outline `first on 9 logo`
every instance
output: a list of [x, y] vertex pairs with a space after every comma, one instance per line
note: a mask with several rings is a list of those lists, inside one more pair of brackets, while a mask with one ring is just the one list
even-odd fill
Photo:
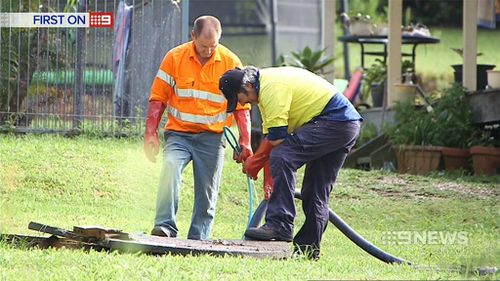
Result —
[[104, 28], [112, 28], [113, 26], [113, 13], [111, 12], [90, 12], [89, 15], [90, 20], [89, 21], [89, 27]]

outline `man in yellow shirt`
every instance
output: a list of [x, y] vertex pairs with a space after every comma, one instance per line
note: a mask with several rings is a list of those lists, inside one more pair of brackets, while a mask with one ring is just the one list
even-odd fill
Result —
[[165, 110], [168, 116], [164, 136], [166, 142], [163, 151], [163, 164], [158, 191], [155, 224], [151, 235], [177, 237], [176, 216], [178, 209], [182, 173], [189, 162], [193, 162], [194, 188], [194, 204], [191, 224], [188, 235], [188, 239], [210, 239], [224, 158], [224, 149], [222, 136], [223, 126], [231, 126], [234, 114], [240, 133], [239, 141], [242, 151], [240, 155], [233, 158], [240, 163], [252, 154], [250, 143], [250, 123], [249, 106], [236, 108], [232, 115], [226, 114], [227, 102], [218, 87], [219, 79], [224, 72], [241, 65], [240, 59], [227, 48], [218, 43], [222, 33], [220, 21], [212, 16], [201, 16], [195, 20], [191, 35], [193, 40], [169, 50], [164, 58], [152, 86], [147, 117], [144, 146], [145, 154], [150, 161], [155, 162], [160, 146], [157, 130]]
[[[304, 253], [309, 257], [315, 259], [319, 258], [321, 238], [329, 220], [329, 197], [339, 171], [348, 153], [355, 143], [359, 133], [361, 117], [350, 102], [331, 84], [322, 78], [306, 70], [292, 67], [281, 67], [258, 69], [254, 67], [227, 71], [221, 78], [219, 86], [228, 100], [228, 112], [234, 110], [238, 104], [257, 103], [262, 117], [263, 133], [267, 135], [254, 155], [248, 158], [244, 163], [243, 172], [255, 179], [265, 162], [269, 160], [271, 172], [274, 182], [274, 189], [270, 197], [265, 218], [266, 222], [263, 226], [248, 228], [244, 235], [248, 238], [258, 240], [293, 241], [296, 253]], [[306, 164], [302, 190], [302, 206], [306, 219], [303, 226], [293, 238], [293, 224], [295, 216], [294, 194], [296, 182], [296, 170]]]

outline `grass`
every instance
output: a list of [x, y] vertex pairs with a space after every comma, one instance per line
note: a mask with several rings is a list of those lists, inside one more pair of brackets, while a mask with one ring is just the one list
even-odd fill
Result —
[[[416, 70], [419, 75], [432, 76], [451, 81], [453, 78], [453, 73], [452, 64], [462, 64], [462, 59], [458, 54], [451, 50], [451, 48], [463, 48], [463, 33], [461, 29], [455, 28], [430, 27], [431, 35], [440, 39], [440, 43], [419, 45], [416, 50]], [[500, 29], [492, 30], [478, 29], [477, 46], [477, 51], [484, 54], [477, 57], [478, 63], [493, 64], [500, 68], [500, 52], [496, 46], [500, 46]], [[349, 44], [349, 56], [351, 69], [361, 65], [360, 52], [360, 48], [358, 44]], [[343, 71], [342, 44], [336, 44], [336, 53], [341, 56], [336, 61], [336, 68], [338, 75], [342, 75]], [[383, 49], [381, 45], [365, 45], [365, 51], [382, 51]], [[366, 56], [365, 65], [367, 67], [371, 65], [376, 57], [370, 56]], [[411, 46], [403, 46], [402, 52], [411, 53]], [[338, 35], [342, 34], [340, 30], [337, 30]]]
[[[0, 135], [0, 233], [37, 234], [27, 229], [28, 222], [35, 221], [69, 229], [76, 225], [99, 225], [122, 229], [128, 232], [148, 232], [152, 226], [155, 208], [156, 188], [161, 165], [148, 162], [142, 153], [142, 141], [138, 139], [65, 138], [54, 136], [16, 136]], [[481, 265], [498, 266], [500, 259], [500, 210], [498, 206], [500, 195], [500, 177], [477, 177], [435, 174], [427, 177], [395, 174], [378, 171], [368, 172], [346, 169], [341, 172], [332, 196], [331, 207], [358, 232], [376, 245], [399, 257], [418, 263], [439, 266], [460, 265], [477, 266]], [[351, 242], [330, 224], [326, 231], [322, 244], [322, 258], [317, 262], [302, 260], [258, 260], [247, 258], [199, 256], [155, 256], [65, 250], [16, 249], [0, 242], [0, 280], [159, 280], [163, 279], [198, 280], [248, 280], [347, 279], [498, 279], [500, 275], [478, 277], [443, 271], [416, 270], [406, 266], [389, 266], [369, 256]], [[245, 227], [248, 209], [246, 183], [239, 166], [232, 161], [228, 148], [213, 235], [213, 239], [240, 239]], [[453, 233], [465, 232], [468, 243], [438, 244], [423, 243], [397, 244], [384, 244], [386, 231], [400, 231]], [[178, 218], [179, 236], [185, 238], [189, 227], [193, 195], [192, 169], [189, 165], [185, 173]], [[298, 206], [297, 231], [303, 220], [302, 210]], [[261, 181], [256, 188], [261, 199]]]
[[[438, 83], [438, 86], [446, 86], [453, 81], [453, 73], [452, 64], [462, 64], [461, 57], [449, 48], [463, 48], [463, 33], [460, 28], [430, 27], [431, 35], [440, 39], [440, 43], [436, 44], [421, 45], [416, 48], [416, 68], [417, 74], [425, 80], [433, 80], [429, 83]], [[262, 67], [271, 66], [270, 45], [270, 39], [262, 36], [248, 36], [244, 38], [240, 37], [224, 36], [221, 42], [229, 47], [240, 56], [244, 64], [250, 64]], [[478, 29], [477, 46], [477, 51], [484, 54], [478, 57], [478, 63], [494, 64], [500, 69], [500, 53], [498, 49], [500, 45], [500, 29], [492, 30]], [[336, 49], [335, 74], [336, 78], [344, 78], [343, 48], [340, 41], [336, 41]], [[349, 44], [349, 58], [351, 71], [361, 65], [360, 48], [359, 44]], [[383, 50], [381, 45], [365, 45], [366, 51], [381, 51]], [[365, 67], [369, 67], [376, 57], [370, 56], [366, 56]], [[341, 26], [337, 24], [336, 29], [336, 36], [342, 35]], [[411, 52], [411, 46], [403, 46], [402, 52]], [[309, 45], [313, 49], [318, 50], [321, 46]], [[280, 44], [286, 46], [286, 42], [280, 42]]]

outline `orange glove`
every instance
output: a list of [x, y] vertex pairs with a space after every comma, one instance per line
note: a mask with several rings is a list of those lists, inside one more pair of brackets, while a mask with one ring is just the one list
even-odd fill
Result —
[[147, 158], [152, 162], [156, 162], [156, 156], [159, 152], [159, 148], [160, 144], [158, 136], [158, 127], [162, 117], [165, 107], [161, 101], [150, 101], [148, 113], [146, 121], [146, 127], [144, 141], [144, 150]]
[[249, 110], [238, 110], [233, 113], [238, 126], [239, 132], [239, 144], [241, 148], [240, 155], [233, 151], [233, 158], [237, 163], [241, 163], [245, 161], [249, 157], [253, 155], [253, 152], [251, 148], [250, 139], [251, 126], [250, 115]]
[[264, 166], [264, 196], [266, 201], [269, 201], [269, 199], [272, 193], [274, 186], [274, 181], [272, 177], [269, 164], [270, 164], [269, 161], [267, 161]]
[[261, 143], [255, 154], [247, 159], [244, 163], [243, 168], [243, 172], [253, 179], [257, 179], [257, 174], [263, 167], [268, 160], [273, 146], [268, 140], [267, 138], [264, 138]]

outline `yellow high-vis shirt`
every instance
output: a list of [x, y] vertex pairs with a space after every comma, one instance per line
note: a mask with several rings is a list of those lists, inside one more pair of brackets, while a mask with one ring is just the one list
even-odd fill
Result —
[[262, 117], [263, 133], [267, 135], [269, 128], [287, 126], [289, 134], [320, 114], [330, 100], [338, 91], [332, 84], [320, 77], [304, 69], [293, 67], [272, 67], [260, 69], [260, 86], [258, 104]]

